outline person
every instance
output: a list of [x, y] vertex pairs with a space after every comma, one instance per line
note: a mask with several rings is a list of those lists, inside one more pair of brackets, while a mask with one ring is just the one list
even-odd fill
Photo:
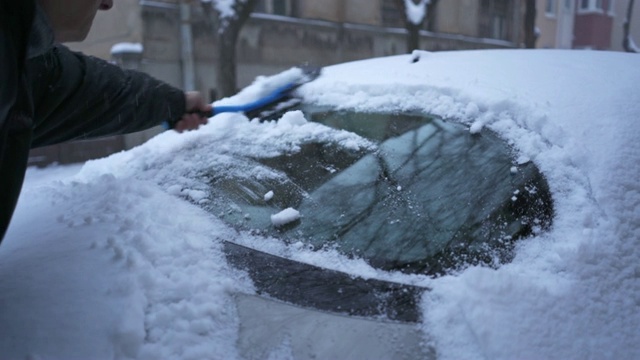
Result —
[[208, 121], [202, 114], [212, 111], [199, 92], [185, 92], [140, 72], [122, 69], [105, 61], [72, 51], [60, 43], [85, 40], [98, 10], [110, 10], [114, 0], [0, 0], [0, 243], [5, 234], [17, 202], [25, 174], [30, 149], [72, 140], [85, 139], [140, 131], [163, 123], [180, 132], [195, 129]]

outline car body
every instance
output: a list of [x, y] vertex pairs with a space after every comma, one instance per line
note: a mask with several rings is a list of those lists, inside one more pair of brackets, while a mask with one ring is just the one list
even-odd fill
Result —
[[[493, 50], [410, 54], [325, 67], [320, 77], [296, 90], [302, 104], [263, 122], [239, 114], [218, 114], [203, 129], [185, 134], [163, 133], [138, 148], [85, 164], [72, 178], [27, 187], [6, 241], [0, 249], [0, 273], [5, 279], [21, 272], [25, 278], [2, 285], [0, 320], [15, 326], [0, 330], [0, 346], [13, 356], [151, 358], [536, 358], [633, 357], [640, 354], [638, 295], [640, 168], [640, 103], [638, 55], [604, 52], [533, 50]], [[238, 95], [217, 104], [240, 102], [288, 78], [289, 73], [259, 80]], [[66, 330], [54, 333], [61, 322]], [[24, 317], [28, 308], [36, 315]]]

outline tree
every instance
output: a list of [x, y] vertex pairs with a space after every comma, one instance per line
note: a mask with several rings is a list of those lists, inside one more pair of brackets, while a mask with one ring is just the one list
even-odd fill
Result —
[[535, 48], [538, 36], [535, 23], [537, 13], [536, 6], [536, 0], [526, 0], [525, 8], [524, 29], [524, 42], [525, 48]]
[[[407, 45], [407, 51], [410, 52], [415, 49], [420, 49], [420, 36], [419, 32], [425, 23], [428, 14], [432, 13], [438, 1], [439, 0], [396, 0], [396, 4], [401, 10], [404, 15], [405, 28], [408, 30]], [[434, 18], [430, 16], [430, 20]]]
[[252, 12], [259, 0], [201, 0], [201, 3], [215, 34], [216, 40], [216, 50], [220, 56], [216, 65], [217, 77], [216, 88], [220, 97], [226, 97], [235, 94], [237, 89], [237, 75], [236, 52], [236, 46], [240, 31]]
[[624, 36], [623, 37], [623, 47], [626, 52], [636, 53], [640, 52], [640, 50], [635, 44], [630, 34], [630, 26], [632, 14], [633, 12], [634, 0], [630, 0], [628, 5], [626, 18], [623, 25]]

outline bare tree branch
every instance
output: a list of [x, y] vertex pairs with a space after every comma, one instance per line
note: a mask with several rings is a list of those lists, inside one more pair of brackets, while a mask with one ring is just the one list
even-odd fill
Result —
[[235, 94], [237, 90], [237, 71], [236, 48], [237, 41], [242, 27], [250, 16], [259, 0], [243, 0], [227, 1], [223, 3], [219, 0], [212, 0], [210, 1], [202, 1], [201, 3], [213, 26], [216, 38], [216, 47], [219, 57], [218, 63], [216, 65], [217, 74], [216, 89], [220, 97], [226, 97]]

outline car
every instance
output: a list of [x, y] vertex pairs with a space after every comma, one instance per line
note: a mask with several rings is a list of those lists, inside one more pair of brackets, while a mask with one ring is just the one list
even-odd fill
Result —
[[[465, 358], [632, 358], [640, 356], [637, 268], [639, 257], [638, 236], [640, 99], [637, 54], [567, 50], [476, 50], [432, 53], [422, 51], [325, 67], [319, 77], [295, 90], [297, 101], [257, 119], [240, 113], [216, 115], [200, 130], [183, 134], [165, 132], [134, 149], [90, 162], [48, 181], [46, 176], [60, 169], [30, 169], [25, 189], [0, 255], [0, 314], [0, 352], [15, 357], [316, 359]], [[214, 106], [242, 103], [291, 79], [296, 68], [258, 80], [235, 96], [218, 102]]]

